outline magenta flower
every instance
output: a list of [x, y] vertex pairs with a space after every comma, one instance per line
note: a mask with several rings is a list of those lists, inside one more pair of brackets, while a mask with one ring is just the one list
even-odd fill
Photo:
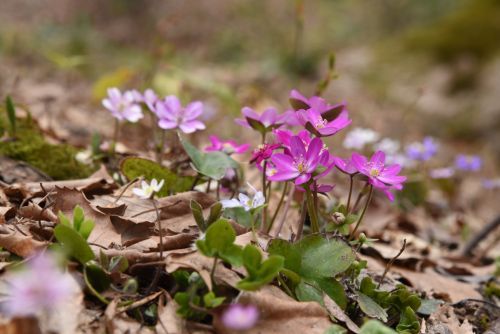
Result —
[[385, 154], [381, 151], [376, 151], [369, 161], [363, 156], [357, 153], [353, 153], [351, 159], [353, 166], [361, 173], [368, 177], [368, 182], [377, 189], [382, 190], [391, 201], [395, 198], [389, 191], [391, 189], [401, 190], [403, 187], [402, 183], [406, 181], [406, 177], [398, 175], [401, 170], [401, 166], [396, 164], [385, 166]]
[[130, 91], [123, 93], [117, 88], [109, 88], [107, 91], [108, 97], [103, 99], [102, 104], [105, 108], [111, 112], [112, 116], [121, 121], [126, 120], [130, 122], [136, 122], [143, 117], [143, 114], [140, 106], [135, 102], [134, 94]]
[[[282, 145], [284, 149], [285, 153], [290, 155], [291, 139], [295, 135], [292, 131], [284, 129], [277, 129], [273, 131], [276, 138]], [[330, 155], [328, 147], [324, 144], [322, 149], [320, 153], [321, 157], [320, 164], [324, 166], [328, 166], [333, 163], [332, 156]], [[308, 148], [312, 140], [310, 133], [306, 130], [300, 130], [297, 135], [302, 141], [306, 149]]]
[[341, 104], [334, 105], [330, 104], [323, 98], [318, 96], [314, 96], [307, 98], [295, 89], [290, 92], [290, 96], [289, 98], [290, 102], [296, 111], [302, 109], [306, 110], [311, 108], [321, 112], [319, 113], [324, 113], [333, 109], [338, 108]]
[[270, 181], [280, 181], [295, 180], [295, 184], [298, 185], [308, 182], [322, 160], [322, 156], [321, 151], [324, 145], [320, 138], [316, 138], [312, 140], [307, 149], [306, 148], [301, 138], [297, 136], [293, 136], [291, 139], [290, 148], [290, 154], [279, 153], [272, 156], [271, 159], [276, 168], [276, 173], [268, 178]]
[[226, 309], [222, 315], [221, 319], [224, 326], [229, 329], [236, 330], [247, 330], [255, 326], [259, 318], [259, 312], [256, 306], [250, 305], [232, 304]]
[[241, 110], [244, 117], [243, 119], [237, 119], [234, 121], [238, 124], [248, 128], [252, 128], [261, 132], [267, 132], [275, 128], [279, 127], [283, 125], [283, 115], [279, 115], [276, 109], [272, 108], [266, 109], [263, 113], [259, 115], [252, 109], [248, 107], [245, 107]]
[[307, 110], [301, 110], [297, 111], [297, 116], [301, 124], [309, 131], [315, 135], [319, 137], [330, 136], [336, 133], [346, 127], [352, 122], [349, 118], [348, 111], [344, 110], [334, 119], [330, 121], [326, 118], [317, 110], [312, 108]]
[[228, 141], [220, 140], [216, 135], [210, 135], [209, 138], [212, 144], [211, 146], [207, 146], [205, 149], [206, 152], [216, 151], [220, 151], [225, 153], [229, 155], [234, 153], [237, 154], [245, 153], [248, 149], [250, 145], [246, 144], [238, 145], [235, 141], [231, 140], [226, 140]]
[[334, 163], [336, 168], [340, 170], [342, 172], [349, 175], [353, 175], [358, 173], [358, 170], [354, 165], [351, 159], [345, 159], [338, 157], [332, 157], [332, 159]]
[[250, 163], [254, 163], [254, 162], [259, 166], [265, 160], [269, 159], [273, 153], [274, 149], [275, 150], [282, 146], [279, 144], [273, 144], [263, 143], [265, 144], [261, 144], [252, 152], [252, 156], [250, 162]]
[[178, 128], [185, 133], [192, 133], [196, 131], [205, 129], [205, 125], [197, 119], [203, 112], [203, 105], [201, 102], [197, 101], [189, 103], [186, 107], [183, 108], [179, 100], [176, 96], [171, 95], [166, 97], [164, 101], [158, 101], [155, 106], [155, 113], [159, 119], [158, 126], [163, 129], [174, 129]]
[[75, 294], [78, 294], [78, 287], [70, 275], [59, 270], [53, 258], [46, 254], [40, 254], [28, 262], [24, 269], [7, 274], [6, 279], [8, 286], [8, 295], [2, 305], [2, 311], [11, 316], [32, 316], [37, 315], [43, 311], [54, 311], [64, 302], [76, 297]]

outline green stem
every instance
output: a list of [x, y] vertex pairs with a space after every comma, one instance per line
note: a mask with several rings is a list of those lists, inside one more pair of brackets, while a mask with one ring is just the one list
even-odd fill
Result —
[[157, 152], [156, 159], [158, 164], [161, 164], [162, 160], [162, 155], [163, 157], [165, 139], [166, 131], [162, 129], [161, 130], [159, 142], [157, 145]]
[[295, 298], [295, 296], [290, 289], [286, 283], [282, 278], [280, 274], [278, 274], [277, 279], [280, 284], [285, 290], [290, 297]]
[[346, 212], [349, 213], [350, 208], [350, 204], [352, 195], [353, 185], [353, 175], [350, 175], [350, 184], [348, 197], [347, 202]]
[[94, 288], [91, 284], [88, 278], [87, 273], [87, 272], [85, 265], [83, 271], [84, 281], [87, 287], [96, 298], [103, 303], [107, 305], [110, 303], [107, 299], [98, 292]]
[[112, 141], [110, 147], [110, 154], [113, 158], [114, 156], [116, 151], [116, 147], [118, 139], [119, 133], [119, 120], [115, 118], [113, 136]]
[[294, 241], [300, 240], [302, 235], [305, 223], [307, 216], [307, 200], [304, 196], [303, 201], [301, 207], [301, 215], [299, 224], [296, 237], [295, 237]]
[[363, 219], [366, 212], [368, 206], [371, 200], [373, 192], [373, 187], [371, 184], [369, 187], [369, 192], [368, 197], [365, 203], [365, 205], [353, 231], [350, 236], [349, 240], [352, 240], [356, 234], [357, 230], [361, 223]]
[[214, 289], [216, 285], [215, 280], [215, 272], [217, 264], [218, 259], [217, 255], [214, 259], [210, 275], [210, 277], [212, 284], [212, 290]]
[[306, 200], [308, 213], [311, 220], [311, 224], [312, 232], [315, 233], [319, 233], [319, 224], [316, 209], [315, 207], [313, 195], [310, 189], [310, 184], [306, 184], [304, 187], [306, 190]]
[[284, 201], [285, 196], [288, 189], [288, 182], [286, 182], [284, 186], [282, 194], [280, 200], [273, 216], [267, 228], [266, 232], [269, 233], [272, 228], [272, 227], [280, 209]]

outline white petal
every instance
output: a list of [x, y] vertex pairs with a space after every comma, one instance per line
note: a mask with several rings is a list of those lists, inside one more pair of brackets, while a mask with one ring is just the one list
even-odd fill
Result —
[[229, 208], [240, 207], [242, 206], [240, 202], [236, 199], [231, 199], [229, 200], [221, 200], [220, 202], [224, 208]]

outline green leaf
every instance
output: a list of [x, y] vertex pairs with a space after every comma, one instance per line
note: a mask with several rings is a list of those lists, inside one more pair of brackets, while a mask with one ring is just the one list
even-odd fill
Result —
[[190, 203], [190, 207], [194, 218], [196, 223], [201, 231], [205, 231], [207, 227], [205, 221], [203, 214], [203, 209], [201, 205], [196, 201], [191, 199]]
[[315, 279], [315, 281], [321, 289], [324, 292], [333, 300], [337, 303], [337, 305], [343, 309], [347, 308], [347, 298], [345, 293], [344, 288], [338, 281], [333, 278], [318, 278], [320, 279]]
[[223, 207], [222, 204], [223, 203], [217, 202], [210, 207], [210, 213], [208, 217], [206, 222], [207, 226], [211, 225], [213, 223], [218, 220], [221, 216]]
[[400, 320], [397, 326], [396, 325], [396, 330], [398, 333], [409, 334], [416, 334], [420, 333], [420, 325], [419, 320], [416, 315], [412, 308], [408, 306], [401, 315]]
[[86, 266], [86, 271], [88, 279], [92, 287], [98, 292], [102, 292], [108, 289], [111, 285], [111, 281], [109, 277], [101, 267], [95, 263], [90, 262]]
[[71, 221], [69, 219], [65, 214], [60, 211], [58, 214], [60, 224], [70, 227], [72, 227]]
[[383, 322], [387, 322], [388, 316], [386, 311], [371, 298], [366, 295], [362, 293], [358, 293], [358, 304], [363, 312], [370, 317], [379, 319], [383, 321]]
[[211, 291], [204, 295], [203, 300], [205, 307], [209, 308], [213, 308], [217, 307], [221, 305], [225, 299], [225, 297], [216, 297], [216, 294], [215, 296], [214, 292]]
[[72, 228], [66, 225], [62, 224], [58, 224], [54, 229], [54, 234], [59, 243], [61, 243], [63, 249], [69, 256], [78, 260], [81, 264], [85, 264], [89, 261], [94, 259], [95, 255], [89, 246], [84, 238], [77, 232]]
[[83, 209], [78, 205], [76, 205], [73, 211], [73, 226], [76, 231], [80, 231], [80, 228], [85, 218]]
[[95, 226], [95, 224], [93, 221], [93, 220], [88, 219], [83, 221], [80, 227], [79, 232], [86, 241], [90, 235], [92, 231]]
[[247, 117], [245, 117], [250, 127], [262, 134], [265, 134], [266, 130], [267, 130], [263, 123], [255, 119]]
[[252, 212], [247, 211], [242, 207], [235, 207], [233, 208], [228, 208], [224, 209], [223, 216], [229, 219], [231, 219], [237, 222], [238, 224], [243, 226], [247, 228], [251, 228], [252, 226], [253, 217], [251, 213]]
[[297, 111], [302, 109], [306, 110], [310, 108], [310, 106], [306, 103], [301, 100], [292, 98], [290, 98], [289, 101], [293, 109]]
[[336, 239], [328, 240], [318, 235], [311, 235], [304, 238], [296, 245], [297, 249], [301, 255], [301, 266], [299, 274], [304, 277], [308, 278], [333, 277], [343, 272], [348, 269], [355, 259], [355, 254], [351, 247], [344, 242]]
[[108, 266], [110, 272], [123, 272], [128, 268], [129, 264], [127, 259], [123, 256], [115, 256], [110, 259], [109, 268]]
[[230, 223], [224, 219], [220, 219], [207, 228], [205, 238], [197, 241], [196, 244], [201, 253], [209, 257], [219, 257], [233, 265], [237, 265], [241, 264], [241, 259], [242, 251], [240, 246], [234, 245], [234, 242], [236, 238], [236, 234]]
[[333, 325], [327, 329], [324, 333], [325, 334], [347, 334], [348, 332], [346, 329], [339, 325]]
[[270, 243], [268, 249], [268, 253], [272, 255], [280, 255], [285, 258], [284, 267], [289, 270], [298, 274], [301, 272], [301, 265], [302, 259], [300, 253], [294, 245], [284, 240], [280, 239], [273, 239]]
[[158, 197], [164, 197], [174, 193], [182, 192], [190, 190], [194, 181], [194, 177], [188, 176], [179, 176], [168, 168], [166, 168], [155, 162], [147, 159], [135, 157], [128, 157], [121, 161], [120, 166], [121, 171], [129, 181], [138, 178], [142, 177], [148, 181], [153, 179], [160, 180], [164, 180], [164, 184], [162, 188], [158, 193]]
[[244, 266], [247, 271], [251, 276], [256, 275], [259, 270], [259, 268], [261, 265], [262, 259], [262, 255], [258, 249], [254, 246], [250, 244], [248, 244], [243, 250], [242, 257]]
[[397, 332], [381, 323], [380, 321], [374, 320], [369, 320], [362, 326], [359, 334], [397, 334]]
[[247, 245], [245, 248], [246, 254], [243, 258], [243, 264], [248, 272], [248, 276], [239, 282], [238, 281], [237, 287], [242, 290], [253, 291], [273, 281], [283, 267], [284, 263], [284, 257], [277, 255], [272, 255], [261, 264], [261, 254], [255, 246], [251, 245]]
[[212, 152], [204, 153], [200, 151], [194, 146], [184, 139], [180, 138], [180, 140], [186, 152], [189, 156], [195, 169], [201, 174], [215, 180], [219, 180], [223, 178], [228, 168], [238, 169], [239, 167], [238, 163], [223, 152]]
[[299, 283], [295, 289], [295, 293], [298, 300], [304, 302], [309, 301], [313, 301], [317, 302], [321, 305], [323, 305], [323, 293], [319, 290], [313, 286], [304, 281], [303, 281]]
[[13, 102], [10, 96], [7, 96], [5, 101], [7, 114], [11, 130], [10, 133], [11, 137], [16, 135], [16, 120], [15, 107]]

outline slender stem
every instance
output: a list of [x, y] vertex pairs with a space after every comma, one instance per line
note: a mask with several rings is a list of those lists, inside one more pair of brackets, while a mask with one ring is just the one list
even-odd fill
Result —
[[347, 206], [346, 208], [348, 214], [350, 211], [350, 204], [352, 195], [353, 185], [353, 175], [350, 175], [350, 181], [349, 192], [347, 202]]
[[406, 238], [405, 240], [404, 238], [402, 247], [396, 256], [391, 259], [387, 264], [382, 276], [377, 286], [377, 289], [380, 288], [380, 287], [384, 280], [387, 274], [395, 260], [402, 254], [406, 247]]
[[319, 233], [319, 225], [318, 218], [314, 202], [314, 200], [312, 192], [310, 189], [310, 184], [306, 184], [304, 187], [306, 190], [306, 199], [307, 207], [310, 219], [311, 219], [311, 224], [312, 232], [315, 233]]
[[209, 179], [207, 183], [206, 192], [207, 193], [209, 193], [211, 185], [212, 179]]
[[367, 187], [368, 187], [368, 182], [359, 193], [355, 202], [353, 206], [351, 211], [353, 212], [356, 211], [357, 208], [361, 200], [364, 196], [365, 194], [364, 192]]
[[159, 249], [160, 256], [160, 260], [164, 259], [163, 258], [163, 242], [162, 229], [161, 224], [160, 213], [157, 206], [156, 202], [153, 197], [151, 200], [155, 209], [157, 216], [157, 223], [159, 231], [160, 251]]
[[[262, 192], [265, 197], [266, 194], [266, 175], [267, 163], [268, 162], [264, 161], [263, 169], [262, 182]], [[264, 207], [262, 211], [262, 215], [261, 230], [264, 230], [266, 225], [267, 215], [267, 207], [268, 206]], [[265, 204], [267, 204], [268, 203], [270, 199], [266, 197], [265, 198]]]
[[365, 203], [365, 205], [359, 218], [353, 231], [350, 236], [349, 240], [351, 240], [355, 237], [357, 230], [361, 223], [363, 219], [366, 212], [368, 206], [371, 200], [373, 192], [373, 187], [371, 184], [369, 187], [369, 192], [368, 197]]
[[285, 290], [290, 297], [295, 298], [294, 294], [292, 292], [286, 283], [283, 279], [279, 273], [277, 277], [277, 278], [280, 284]]
[[163, 157], [165, 139], [166, 131], [162, 129], [160, 129], [160, 138], [156, 148], [157, 153], [156, 158], [158, 164], [161, 164], [162, 160], [162, 155]]
[[218, 258], [219, 257], [214, 257], [214, 259], [210, 275], [211, 280], [212, 284], [212, 291], [216, 285], [215, 280], [215, 272], [217, 264]]
[[86, 267], [84, 265], [83, 273], [84, 281], [87, 287], [96, 298], [98, 298], [98, 300], [107, 305], [107, 304], [111, 303], [109, 301], [96, 290], [94, 288], [90, 282], [88, 278]]
[[195, 188], [197, 184], [200, 179], [200, 175], [198, 172], [195, 178], [191, 187], [191, 190], [195, 190], [193, 189]]
[[295, 241], [299, 240], [301, 239], [305, 223], [307, 216], [307, 200], [304, 196], [303, 201], [301, 207], [301, 215], [299, 224], [297, 232], [297, 236], [295, 237]]
[[216, 190], [216, 196], [218, 202], [220, 199], [220, 194], [221, 182], [219, 181], [217, 181]]
[[284, 201], [285, 196], [288, 189], [288, 182], [286, 182], [284, 186], [280, 200], [273, 216], [267, 227], [267, 228], [266, 232], [269, 233], [271, 229], [281, 207]]
[[275, 237], [278, 237], [283, 227], [287, 217], [287, 215], [293, 199], [293, 195], [295, 191], [295, 187], [292, 185], [290, 188], [287, 201], [286, 202], [283, 215], [281, 218], [279, 225], [276, 232]]
[[110, 155], [113, 156], [114, 156], [116, 151], [116, 147], [119, 135], [119, 126], [120, 128], [119, 120], [115, 118], [113, 136], [112, 141], [110, 147]]

